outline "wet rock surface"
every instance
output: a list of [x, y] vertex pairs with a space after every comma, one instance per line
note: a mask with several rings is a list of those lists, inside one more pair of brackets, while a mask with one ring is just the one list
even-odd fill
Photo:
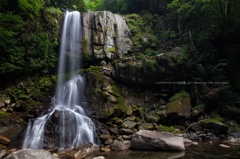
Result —
[[3, 159], [54, 159], [50, 152], [49, 152], [45, 150], [38, 150], [24, 149], [26, 150], [21, 150], [14, 152]]
[[84, 13], [83, 16], [84, 38], [89, 39], [89, 37], [93, 37], [92, 41], [88, 41], [87, 48], [87, 49], [89, 53], [93, 53], [94, 58], [99, 59], [104, 59], [108, 61], [112, 61], [118, 58], [121, 58], [128, 54], [132, 52], [132, 49], [133, 45], [131, 39], [131, 33], [129, 28], [126, 23], [125, 19], [120, 15], [107, 11], [101, 11], [97, 12], [92, 12]]
[[134, 135], [131, 141], [131, 149], [138, 150], [156, 150], [175, 151], [184, 151], [185, 149], [184, 143], [182, 137], [179, 137], [169, 133], [162, 133], [154, 131], [142, 130], [141, 130], [135, 134]]

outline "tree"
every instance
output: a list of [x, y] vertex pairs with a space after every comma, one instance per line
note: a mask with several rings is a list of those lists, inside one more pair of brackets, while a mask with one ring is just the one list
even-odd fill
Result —
[[18, 6], [20, 10], [20, 12], [23, 16], [28, 17], [32, 19], [34, 19], [35, 16], [39, 16], [40, 12], [39, 13], [40, 9], [42, 9], [44, 2], [44, 0], [18, 0]]
[[70, 10], [86, 11], [87, 9], [86, 5], [84, 0], [57, 0], [59, 1], [53, 0], [47, 0], [45, 4], [45, 6], [50, 7], [54, 6], [55, 7], [59, 8], [64, 11], [68, 10], [72, 11]]

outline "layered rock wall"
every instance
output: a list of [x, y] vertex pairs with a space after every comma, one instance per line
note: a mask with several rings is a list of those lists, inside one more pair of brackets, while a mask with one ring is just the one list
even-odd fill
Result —
[[89, 55], [93, 56], [98, 59], [103, 59], [108, 61], [112, 61], [116, 59], [121, 58], [125, 55], [131, 52], [133, 44], [131, 40], [131, 33], [129, 28], [126, 23], [126, 22], [122, 16], [113, 13], [108, 11], [101, 11], [97, 12], [91, 12], [83, 13], [83, 30], [84, 40], [87, 40], [87, 50]]

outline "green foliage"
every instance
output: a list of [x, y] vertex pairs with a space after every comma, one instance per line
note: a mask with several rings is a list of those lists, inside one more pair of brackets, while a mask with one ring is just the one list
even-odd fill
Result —
[[40, 12], [38, 12], [42, 9], [44, 2], [44, 0], [18, 0], [18, 6], [20, 10], [22, 15], [26, 17], [28, 17], [32, 19], [35, 17], [40, 15]]
[[72, 11], [70, 10], [86, 11], [87, 11], [87, 6], [86, 8], [85, 0], [58, 0], [57, 2], [54, 0], [47, 0], [45, 4], [45, 6], [50, 7], [60, 8], [60, 9], [64, 11], [68, 10]]
[[0, 60], [0, 74], [3, 74], [7, 72], [13, 72], [22, 69], [23, 57], [24, 56], [23, 49], [20, 45], [19, 41], [17, 38], [19, 35], [19, 31], [23, 31], [23, 21], [20, 16], [16, 15], [15, 15], [11, 12], [7, 13], [0, 13], [0, 36], [5, 38], [0, 38], [0, 55], [1, 53]]
[[157, 128], [158, 131], [169, 132], [174, 132], [176, 128], [172, 127], [174, 126], [167, 127], [169, 126], [165, 126], [160, 124]]

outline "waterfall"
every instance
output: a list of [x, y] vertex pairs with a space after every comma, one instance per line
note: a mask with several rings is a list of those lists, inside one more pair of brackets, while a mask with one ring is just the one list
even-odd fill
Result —
[[[81, 64], [81, 54], [82, 32], [81, 16], [80, 12], [75, 11], [73, 12], [66, 12], [62, 28], [62, 29], [59, 60], [57, 87], [56, 93], [52, 100], [52, 108], [44, 115], [35, 119], [34, 121], [29, 121], [24, 140], [23, 144], [23, 148], [28, 148], [37, 149], [44, 148], [44, 144], [48, 141], [46, 140], [51, 140], [52, 147], [56, 147], [60, 150], [75, 148], [80, 145], [84, 144], [91, 143], [95, 144], [94, 136], [95, 132], [95, 126], [93, 122], [86, 114], [83, 108], [86, 103], [84, 99], [84, 90], [85, 82], [83, 77], [76, 72], [79, 71]], [[67, 76], [71, 76], [68, 82], [64, 82]]]

